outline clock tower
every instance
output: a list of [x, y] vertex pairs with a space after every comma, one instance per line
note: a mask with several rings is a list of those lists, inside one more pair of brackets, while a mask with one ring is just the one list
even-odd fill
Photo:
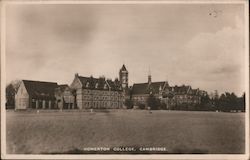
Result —
[[128, 87], [128, 72], [124, 64], [123, 65], [119, 72], [119, 80], [121, 84], [123, 89], [127, 89]]

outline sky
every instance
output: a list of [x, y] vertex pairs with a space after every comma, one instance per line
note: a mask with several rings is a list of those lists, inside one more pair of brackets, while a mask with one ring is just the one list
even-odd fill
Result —
[[82, 76], [91, 76], [98, 77], [103, 75], [107, 78], [117, 78], [120, 69], [124, 63], [129, 73], [129, 85], [146, 82], [150, 68], [153, 81], [168, 81], [170, 85], [188, 85], [211, 92], [217, 89], [220, 93], [227, 91], [241, 95], [245, 90], [245, 74], [244, 29], [244, 6], [240, 4], [101, 4], [18, 4], [12, 4], [6, 6], [6, 79], [7, 83], [17, 79], [24, 79], [56, 82], [60, 84], [71, 84], [76, 73]]

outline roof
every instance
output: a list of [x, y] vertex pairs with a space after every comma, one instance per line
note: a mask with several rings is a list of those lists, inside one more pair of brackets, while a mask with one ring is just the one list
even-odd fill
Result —
[[199, 89], [192, 89], [191, 86], [181, 85], [183, 86], [179, 86], [169, 87], [169, 90], [173, 92], [171, 93], [177, 94], [175, 95], [187, 94], [191, 95], [195, 95], [199, 94]]
[[120, 71], [127, 71], [127, 70], [124, 64], [123, 63], [122, 69], [121, 67]]
[[30, 97], [31, 96], [33, 98], [41, 98], [50, 99], [54, 99], [54, 95], [55, 89], [56, 88], [58, 87], [57, 83], [53, 82], [49, 82], [35, 81], [27, 80], [23, 80], [24, 85]]
[[82, 84], [83, 88], [86, 88], [100, 90], [109, 90], [109, 86], [111, 90], [120, 90], [122, 89], [119, 81], [117, 80], [113, 81], [108, 79], [107, 81], [104, 77], [97, 78], [91, 77], [93, 76], [89, 77], [86, 77], [78, 76], [79, 79]]
[[160, 82], [153, 82], [149, 84], [150, 83], [138, 83], [133, 85], [132, 90], [132, 94], [148, 94], [152, 91], [153, 94], [158, 94], [159, 92], [160, 87], [163, 88], [166, 82], [164, 81]]
[[194, 95], [198, 95], [199, 93], [199, 89], [192, 89], [191, 86], [181, 85], [183, 86], [169, 86], [168, 82], [164, 82], [164, 81], [162, 82], [153, 82], [149, 84], [150, 83], [138, 83], [133, 85], [132, 89], [132, 93], [133, 95], [140, 94], [149, 94], [151, 91], [154, 94], [159, 94], [160, 88], [161, 86], [162, 90], [165, 86], [171, 93], [171, 94], [178, 95], [185, 94]]
[[72, 88], [71, 88], [66, 84], [61, 84], [63, 85], [58, 85], [56, 89], [57, 94], [59, 92], [65, 92], [66, 90], [72, 92], [73, 93], [74, 92]]
[[60, 88], [63, 92], [66, 88], [70, 87], [66, 84], [61, 84], [63, 85], [58, 85], [57, 89], [58, 88]]
[[175, 86], [173, 87], [174, 89], [175, 94], [186, 94], [188, 92], [189, 88], [192, 88], [189, 86], [181, 85], [183, 86]]

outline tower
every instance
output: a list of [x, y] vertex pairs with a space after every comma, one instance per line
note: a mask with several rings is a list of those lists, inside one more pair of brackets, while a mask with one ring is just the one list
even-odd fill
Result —
[[123, 65], [119, 72], [119, 79], [123, 89], [129, 88], [128, 87], [128, 72], [124, 64]]

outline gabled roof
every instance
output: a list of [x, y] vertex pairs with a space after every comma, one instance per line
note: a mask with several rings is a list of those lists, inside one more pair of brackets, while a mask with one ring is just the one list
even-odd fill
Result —
[[191, 86], [187, 86], [183, 85], [181, 86], [175, 86], [173, 87], [174, 89], [175, 94], [187, 94], [190, 87]]
[[63, 85], [58, 85], [58, 89], [59, 88], [63, 91], [70, 86], [66, 85], [68, 84], [61, 84]]
[[120, 83], [121, 82], [117, 81], [108, 80], [106, 81], [111, 89], [112, 90], [122, 90], [122, 88]]
[[122, 69], [121, 67], [120, 72], [123, 71], [127, 71], [127, 70], [124, 64], [123, 63]]
[[54, 95], [55, 89], [56, 88], [58, 87], [57, 83], [53, 82], [49, 82], [35, 81], [27, 80], [23, 80], [24, 85], [30, 97], [31, 96], [33, 98], [41, 98], [54, 99]]
[[58, 85], [58, 87], [56, 89], [57, 94], [59, 92], [65, 92], [67, 89], [67, 91], [70, 90], [68, 91], [73, 92], [73, 89], [71, 88], [66, 84], [61, 84], [63, 85]]
[[169, 89], [173, 94], [178, 95], [186, 94], [191, 95], [199, 95], [199, 89], [192, 89], [191, 86], [181, 85], [183, 86], [177, 86], [169, 87]]
[[157, 94], [159, 93], [159, 89], [160, 87], [163, 88], [165, 83], [165, 81], [161, 81], [163, 82], [153, 82], [149, 84], [150, 83], [137, 83], [133, 85], [132, 90], [132, 94], [148, 94], [152, 91], [153, 94]]
[[198, 95], [199, 93], [199, 89], [192, 89], [191, 86], [181, 85], [183, 86], [169, 86], [168, 82], [164, 82], [165, 81], [161, 82], [153, 82], [149, 84], [150, 83], [138, 83], [133, 85], [132, 89], [132, 93], [133, 95], [140, 94], [149, 94], [151, 91], [154, 94], [159, 94], [160, 88], [160, 86], [163, 91], [165, 86], [165, 89], [169, 90], [171, 94], [176, 95], [188, 94], [191, 95]]
[[189, 94], [196, 95], [200, 95], [199, 89], [191, 89]]
[[[83, 88], [86, 88], [100, 90], [109, 90], [109, 86], [111, 90], [121, 90], [121, 86], [119, 81], [105, 80], [105, 78], [103, 77], [97, 78], [91, 77], [93, 76], [89, 77], [86, 77], [78, 76], [79, 79], [82, 84]], [[106, 85], [106, 89], [105, 87]]]

